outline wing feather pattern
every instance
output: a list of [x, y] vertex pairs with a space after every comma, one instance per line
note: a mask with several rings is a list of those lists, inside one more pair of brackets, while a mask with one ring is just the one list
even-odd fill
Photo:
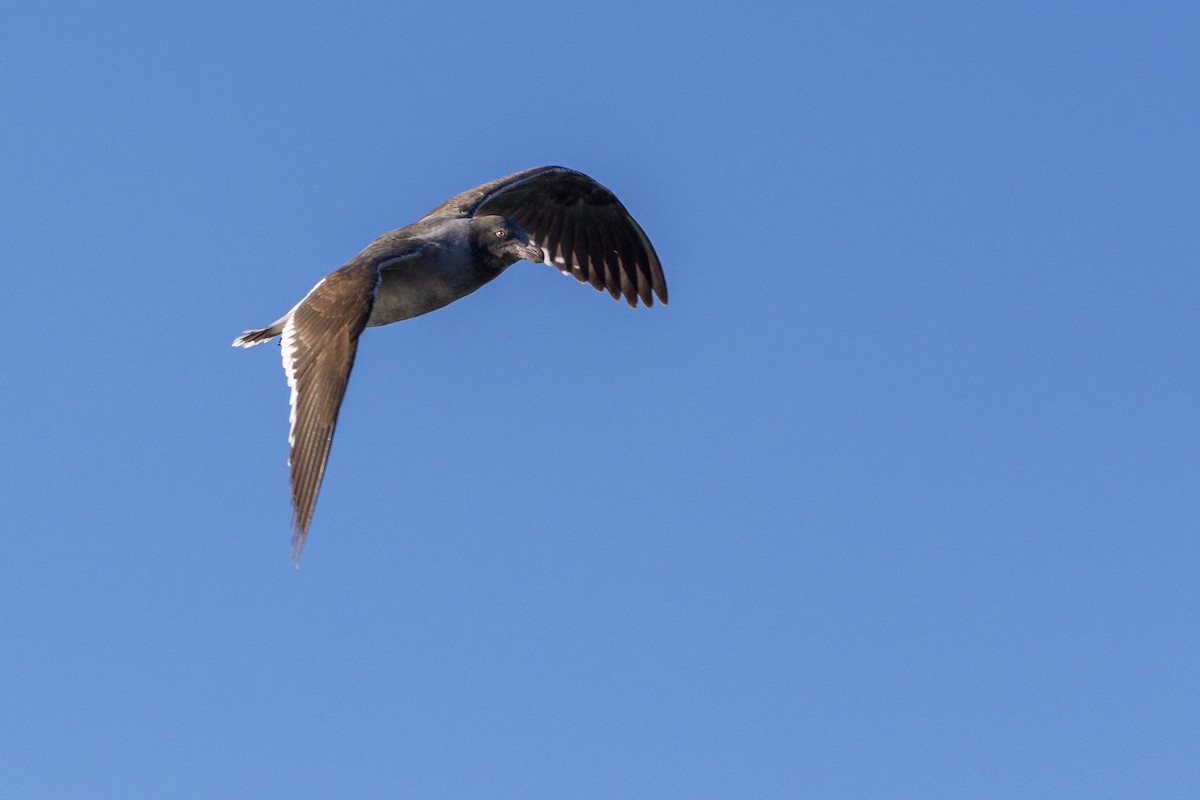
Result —
[[547, 262], [600, 290], [607, 289], [614, 298], [624, 297], [629, 306], [653, 305], [654, 295], [665, 305], [669, 297], [659, 258], [642, 229], [612, 192], [585, 174], [564, 167], [546, 166], [517, 173], [457, 195], [431, 211], [427, 217], [497, 214], [516, 221], [547, 254]]
[[352, 262], [324, 278], [296, 308], [284, 326], [281, 341], [282, 358], [290, 390], [290, 466], [293, 513], [293, 560], [298, 563], [312, 518], [323, 477], [339, 412], [355, 357], [358, 340], [368, 320], [379, 280], [379, 272], [372, 263]]

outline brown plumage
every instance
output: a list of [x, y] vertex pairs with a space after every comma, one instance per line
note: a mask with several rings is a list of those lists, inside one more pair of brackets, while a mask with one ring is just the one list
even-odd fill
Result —
[[293, 559], [298, 563], [310, 525], [360, 335], [366, 327], [388, 324], [436, 310], [480, 288], [518, 260], [546, 261], [560, 270], [628, 302], [633, 307], [667, 301], [667, 288], [659, 260], [646, 234], [612, 192], [584, 174], [561, 167], [540, 167], [499, 179], [453, 197], [413, 224], [383, 235], [338, 270], [325, 277], [289, 313], [265, 328], [248, 331], [234, 341], [234, 346], [249, 347], [280, 336], [285, 371], [291, 391], [290, 464], [293, 514]]

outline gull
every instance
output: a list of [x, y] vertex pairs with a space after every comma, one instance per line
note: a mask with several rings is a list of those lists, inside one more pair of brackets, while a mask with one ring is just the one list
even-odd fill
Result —
[[307, 537], [360, 336], [367, 327], [386, 325], [435, 311], [479, 289], [518, 261], [544, 262], [633, 306], [667, 302], [667, 288], [659, 259], [645, 232], [612, 192], [585, 174], [560, 166], [545, 166], [522, 171], [456, 195], [413, 224], [383, 234], [343, 266], [320, 280], [298, 304], [270, 326], [243, 332], [232, 345], [247, 348], [278, 338], [290, 395], [289, 458], [293, 528], [292, 557], [297, 566]]

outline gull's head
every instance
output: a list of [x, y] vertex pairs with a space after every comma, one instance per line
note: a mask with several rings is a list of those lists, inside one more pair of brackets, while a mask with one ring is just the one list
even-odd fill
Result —
[[517, 223], [500, 216], [491, 215], [472, 219], [471, 223], [473, 242], [477, 250], [481, 252], [486, 260], [498, 268], [504, 268], [522, 259], [540, 264], [545, 258], [541, 248], [531, 242], [529, 236]]

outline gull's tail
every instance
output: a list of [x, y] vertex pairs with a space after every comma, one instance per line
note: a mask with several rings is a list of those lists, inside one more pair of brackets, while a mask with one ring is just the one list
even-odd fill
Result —
[[246, 348], [266, 342], [280, 335], [283, 329], [284, 319], [269, 326], [264, 328], [245, 331], [242, 335], [236, 338], [233, 342], [233, 346]]

